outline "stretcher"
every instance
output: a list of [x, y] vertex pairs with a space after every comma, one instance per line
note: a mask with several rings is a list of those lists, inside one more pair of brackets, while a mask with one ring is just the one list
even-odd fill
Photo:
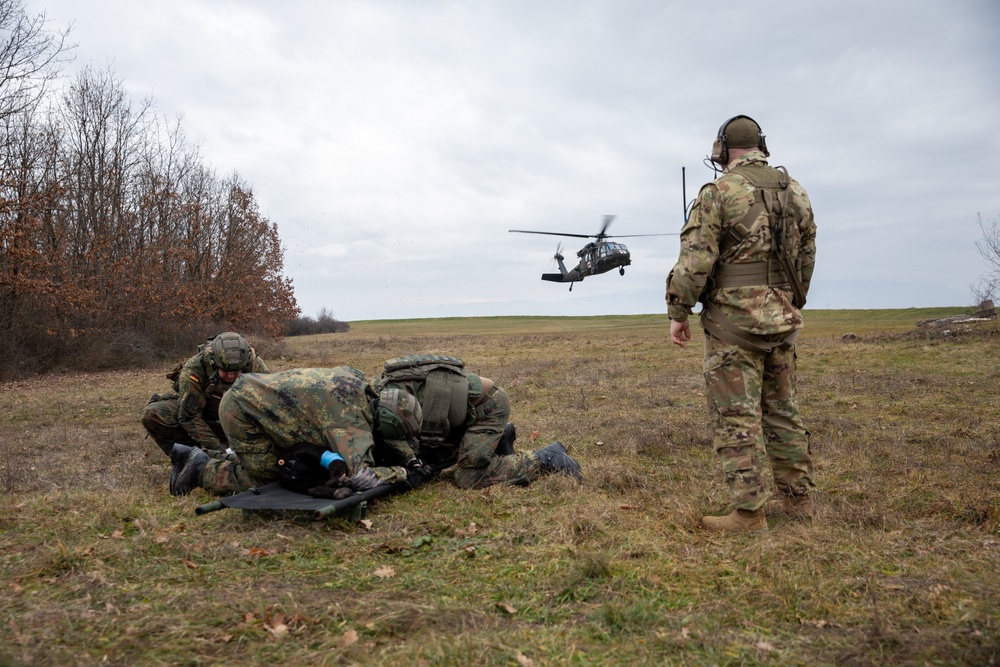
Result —
[[377, 498], [411, 490], [406, 482], [380, 485], [362, 492], [357, 492], [343, 499], [337, 500], [317, 498], [290, 490], [275, 482], [201, 505], [194, 510], [197, 516], [227, 508], [232, 508], [252, 511], [265, 510], [293, 510], [311, 512], [314, 519], [321, 520], [339, 514], [346, 514], [349, 510], [352, 519], [359, 520], [366, 516], [369, 502]]

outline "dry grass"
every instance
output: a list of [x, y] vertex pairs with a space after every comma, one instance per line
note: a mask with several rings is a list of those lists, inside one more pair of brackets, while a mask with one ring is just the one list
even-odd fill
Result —
[[[3, 572], [0, 665], [181, 664], [453, 665], [812, 664], [850, 665], [997, 664], [1000, 660], [1000, 583], [995, 574], [1000, 548], [1000, 414], [996, 324], [957, 330], [946, 336], [914, 329], [913, 322], [938, 314], [930, 311], [811, 312], [799, 352], [801, 400], [820, 466], [817, 518], [810, 524], [771, 509], [768, 534], [758, 537], [712, 535], [697, 528], [700, 515], [725, 510], [727, 499], [708, 437], [697, 339], [688, 351], [669, 348], [665, 318], [494, 318], [352, 323], [350, 333], [291, 339], [267, 359], [274, 369], [348, 363], [374, 374], [385, 358], [420, 350], [450, 351], [509, 390], [522, 449], [560, 439], [584, 465], [585, 485], [557, 476], [526, 487], [460, 492], [444, 480], [372, 507], [370, 528], [339, 517], [320, 524], [292, 515], [224, 511], [195, 518], [192, 509], [209, 495], [174, 499], [166, 493], [167, 462], [137, 422], [147, 395], [163, 388], [162, 369], [146, 372], [47, 376], [2, 386], [0, 444], [0, 566]], [[839, 339], [848, 330], [860, 336], [854, 343]]]

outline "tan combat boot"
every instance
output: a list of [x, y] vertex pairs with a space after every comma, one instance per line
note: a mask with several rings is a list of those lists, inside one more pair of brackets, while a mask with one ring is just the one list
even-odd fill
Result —
[[766, 530], [767, 524], [764, 509], [760, 508], [754, 511], [738, 509], [728, 515], [719, 517], [709, 516], [702, 517], [702, 523], [705, 528], [713, 530], [736, 532], [754, 532]]
[[802, 518], [812, 518], [814, 511], [814, 507], [812, 498], [810, 494], [796, 495], [790, 495], [780, 494], [780, 503], [785, 512], [791, 515]]

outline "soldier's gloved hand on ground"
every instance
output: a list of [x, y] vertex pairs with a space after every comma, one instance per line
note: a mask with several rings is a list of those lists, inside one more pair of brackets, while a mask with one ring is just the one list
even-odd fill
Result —
[[415, 488], [427, 480], [433, 473], [432, 469], [428, 465], [418, 458], [414, 458], [407, 462], [405, 467], [407, 476], [406, 481], [410, 488]]

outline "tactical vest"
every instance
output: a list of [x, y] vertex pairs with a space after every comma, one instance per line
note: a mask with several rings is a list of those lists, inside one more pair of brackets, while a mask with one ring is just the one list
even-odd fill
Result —
[[[717, 262], [709, 283], [712, 289], [757, 286], [785, 289], [791, 291], [793, 306], [801, 309], [805, 304], [806, 298], [801, 276], [801, 261], [790, 253], [793, 229], [798, 222], [788, 202], [790, 177], [785, 167], [740, 165], [729, 171], [745, 178], [755, 187], [754, 202], [741, 220], [732, 226], [720, 240], [719, 253], [721, 257], [744, 242], [746, 238], [760, 229], [763, 224], [768, 224], [771, 230], [771, 249], [766, 260], [756, 262], [738, 263]], [[781, 341], [772, 341], [748, 333], [729, 322], [718, 307], [705, 298], [702, 323], [708, 332], [723, 341], [753, 350], [766, 351], [792, 344], [796, 331]]]
[[421, 446], [443, 444], [449, 441], [449, 436], [459, 436], [469, 414], [470, 388], [475, 390], [474, 384], [476, 376], [463, 372], [464, 363], [461, 359], [445, 355], [427, 354], [413, 354], [390, 359], [385, 362], [383, 372], [375, 382], [377, 390], [394, 383], [416, 382], [423, 386], [417, 390], [422, 411]]

